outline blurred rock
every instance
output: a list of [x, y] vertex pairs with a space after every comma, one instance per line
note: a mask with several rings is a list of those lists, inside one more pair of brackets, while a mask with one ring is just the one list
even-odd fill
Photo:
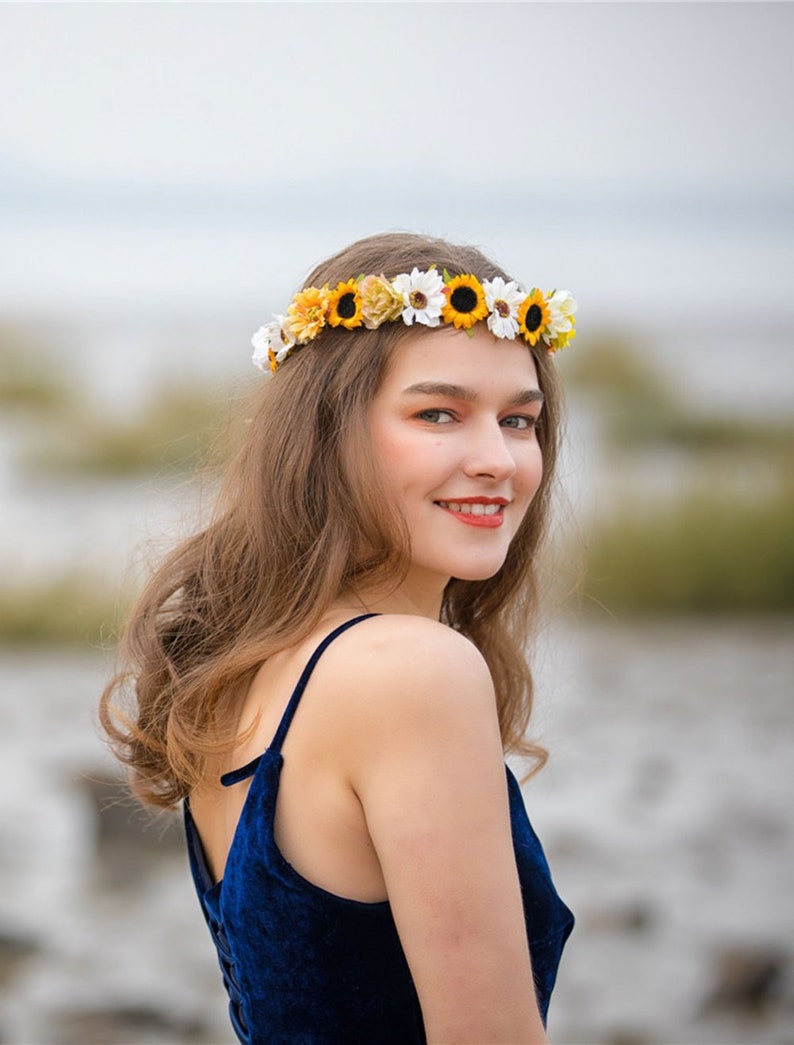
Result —
[[123, 779], [100, 772], [86, 772], [81, 775], [81, 786], [88, 798], [93, 812], [95, 829], [95, 859], [98, 871], [106, 885], [117, 888], [133, 888], [162, 861], [176, 858], [185, 859], [185, 849], [181, 823], [178, 814], [164, 812], [152, 813], [144, 809], [131, 795]]
[[704, 1002], [702, 1012], [707, 1013], [722, 1011], [751, 1016], [763, 1016], [771, 1006], [780, 1000], [789, 962], [788, 955], [774, 948], [742, 947], [732, 946], [723, 949], [717, 953], [714, 964], [713, 984]]
[[41, 951], [41, 945], [34, 938], [11, 933], [0, 929], [0, 986], [4, 986], [15, 974], [19, 966]]
[[54, 1022], [58, 1029], [58, 1045], [101, 1045], [142, 1045], [147, 1042], [192, 1043], [213, 1043], [210, 1029], [197, 1019], [181, 1018], [152, 1007], [135, 1005], [90, 1009], [63, 1011], [54, 1015]]
[[654, 926], [656, 915], [652, 905], [644, 900], [638, 899], [612, 908], [604, 908], [592, 914], [587, 921], [588, 929], [600, 931], [623, 933], [646, 933]]
[[631, 1028], [619, 1028], [607, 1033], [602, 1045], [654, 1045], [655, 1039], [648, 1036], [639, 1030]]

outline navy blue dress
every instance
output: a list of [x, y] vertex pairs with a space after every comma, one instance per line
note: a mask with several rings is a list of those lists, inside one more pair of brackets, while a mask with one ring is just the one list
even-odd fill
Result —
[[[314, 652], [297, 683], [271, 746], [251, 763], [221, 777], [226, 787], [253, 776], [228, 857], [223, 881], [214, 884], [187, 801], [184, 812], [191, 871], [201, 906], [215, 944], [229, 999], [230, 1020], [241, 1043], [277, 1045], [412, 1045], [426, 1042], [420, 1005], [388, 901], [369, 903], [340, 897], [306, 880], [284, 859], [274, 839], [274, 822], [282, 758], [281, 747], [309, 677], [323, 651], [341, 633], [372, 613], [350, 620], [329, 634]], [[538, 1003], [544, 1024], [563, 946], [573, 926], [573, 917], [554, 889], [542, 847], [527, 818], [517, 780], [506, 766], [512, 831]]]

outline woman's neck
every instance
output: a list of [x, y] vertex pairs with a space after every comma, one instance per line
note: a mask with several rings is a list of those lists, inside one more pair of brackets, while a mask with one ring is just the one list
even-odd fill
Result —
[[444, 589], [448, 579], [442, 581], [436, 576], [416, 576], [413, 572], [395, 588], [389, 590], [379, 589], [364, 589], [338, 600], [337, 605], [346, 608], [386, 614], [400, 614], [424, 616], [437, 621], [440, 617]]

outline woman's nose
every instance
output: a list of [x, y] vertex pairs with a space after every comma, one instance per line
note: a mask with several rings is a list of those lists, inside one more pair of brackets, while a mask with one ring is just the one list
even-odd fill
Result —
[[516, 462], [505, 437], [505, 430], [497, 423], [480, 426], [471, 433], [471, 441], [468, 447], [464, 467], [465, 474], [472, 477], [483, 476], [498, 480], [503, 480], [512, 477], [516, 471]]

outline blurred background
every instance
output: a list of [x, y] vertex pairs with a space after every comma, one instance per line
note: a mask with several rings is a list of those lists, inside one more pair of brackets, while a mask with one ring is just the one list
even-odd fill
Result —
[[553, 752], [548, 768], [524, 788], [529, 813], [546, 846], [559, 890], [578, 916], [552, 1004], [549, 1033], [556, 1043], [794, 1042], [794, 830], [792, 823], [794, 300], [794, 75], [790, 58], [794, 8], [786, 4], [266, 4], [0, 5], [0, 755], [0, 1041], [14, 1043], [231, 1042], [214, 956], [191, 889], [177, 823], [147, 818], [119, 799], [118, 777], [98, 735], [94, 715], [123, 611], [151, 560], [197, 524], [212, 489], [190, 478], [209, 453], [223, 455], [226, 427], [258, 376], [250, 365], [250, 333], [285, 305], [315, 262], [358, 237], [386, 229], [411, 229], [478, 244], [524, 282], [571, 289], [580, 303], [578, 339], [558, 359], [569, 389], [569, 420], [555, 543], [552, 604], [533, 654], [538, 670], [536, 731]]

